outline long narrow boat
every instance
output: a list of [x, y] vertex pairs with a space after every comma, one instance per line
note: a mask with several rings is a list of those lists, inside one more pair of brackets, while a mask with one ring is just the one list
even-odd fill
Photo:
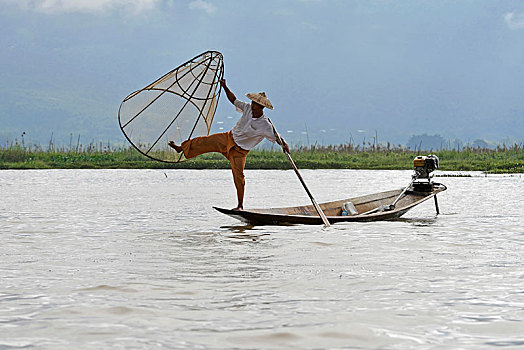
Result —
[[[445, 185], [438, 183], [426, 184], [431, 186], [422, 187], [410, 185], [407, 189], [394, 190], [319, 204], [330, 223], [389, 220], [398, 218], [414, 207], [431, 198], [435, 199], [436, 210], [438, 214], [437, 194], [447, 189]], [[238, 211], [215, 207], [218, 211], [252, 225], [274, 225], [307, 224], [317, 225], [324, 224], [312, 204], [303, 206], [246, 210]], [[352, 203], [353, 214], [342, 215], [344, 203]]]

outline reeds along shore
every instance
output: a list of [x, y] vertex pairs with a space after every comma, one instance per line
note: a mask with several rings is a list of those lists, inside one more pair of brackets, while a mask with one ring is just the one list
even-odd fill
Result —
[[[487, 149], [466, 147], [459, 150], [415, 151], [390, 145], [361, 148], [350, 144], [302, 147], [292, 148], [292, 157], [299, 168], [306, 169], [405, 169], [411, 169], [413, 158], [418, 155], [436, 154], [440, 159], [440, 170], [449, 171], [482, 171], [488, 173], [524, 173], [524, 145], [500, 146], [496, 149]], [[217, 153], [206, 154], [182, 163], [164, 163], [151, 160], [130, 147], [113, 147], [108, 143], [91, 143], [86, 146], [80, 144], [56, 147], [52, 142], [46, 147], [15, 142], [0, 147], [0, 169], [67, 169], [98, 168], [115, 169], [119, 168], [198, 169], [229, 169], [229, 163], [223, 156]], [[285, 156], [277, 146], [270, 150], [260, 149], [252, 150], [247, 157], [246, 169], [289, 169], [290, 166]]]

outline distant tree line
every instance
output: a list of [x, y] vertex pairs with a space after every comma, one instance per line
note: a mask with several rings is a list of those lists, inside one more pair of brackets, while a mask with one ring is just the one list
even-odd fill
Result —
[[434, 150], [454, 150], [452, 149], [460, 150], [464, 148], [495, 149], [498, 145], [479, 138], [470, 143], [464, 144], [461, 139], [447, 140], [437, 134], [433, 135], [423, 134], [420, 135], [412, 135], [407, 142], [406, 147], [411, 150], [427, 150], [425, 151]]

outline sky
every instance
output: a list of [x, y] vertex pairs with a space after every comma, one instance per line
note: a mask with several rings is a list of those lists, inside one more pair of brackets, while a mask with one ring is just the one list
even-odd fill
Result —
[[[0, 140], [19, 138], [23, 131], [27, 140], [42, 143], [51, 138], [66, 143], [79, 134], [83, 141], [123, 141], [117, 120], [118, 107], [124, 96], [148, 84], [185, 61], [209, 49], [220, 51], [224, 55], [225, 77], [229, 86], [239, 98], [250, 92], [265, 91], [275, 108], [266, 113], [285, 137], [295, 144], [363, 142], [378, 137], [379, 141], [406, 144], [410, 136], [419, 134], [440, 135], [446, 139], [460, 138], [466, 143], [478, 139], [524, 142], [524, 2], [475, 0], [450, 1], [274, 0], [261, 1], [241, 0], [0, 0], [0, 48]], [[215, 117], [214, 132], [230, 128], [239, 116], [226, 99], [222, 97]]]

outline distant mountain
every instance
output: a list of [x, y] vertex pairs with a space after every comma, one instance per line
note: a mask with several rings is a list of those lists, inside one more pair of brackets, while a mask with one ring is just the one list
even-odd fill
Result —
[[91, 96], [86, 96], [79, 91], [69, 90], [56, 91], [42, 90], [17, 89], [0, 91], [0, 123], [2, 127], [0, 133], [0, 142], [13, 141], [24, 132], [26, 142], [37, 144], [47, 144], [51, 138], [58, 144], [68, 143], [72, 133], [76, 137], [80, 135], [83, 143], [88, 143], [92, 141], [114, 141], [122, 139], [117, 125], [116, 114], [117, 106]]
[[[446, 140], [461, 139], [465, 145], [481, 138], [490, 142], [506, 140], [524, 141], [524, 34], [524, 25], [517, 21], [524, 12], [524, 6], [518, 2], [398, 2], [308, 1], [287, 2], [270, 0], [262, 2], [226, 1], [215, 7], [195, 7], [181, 1], [132, 2], [137, 6], [110, 6], [108, 2], [40, 1], [0, 1], [0, 48], [0, 144], [26, 133], [25, 140], [46, 145], [52, 136], [56, 143], [69, 144], [72, 134], [83, 143], [94, 141], [124, 143], [117, 121], [118, 106], [127, 94], [146, 85], [183, 62], [208, 49], [216, 49], [224, 54], [225, 76], [231, 89], [243, 100], [245, 93], [265, 91], [276, 109], [266, 113], [291, 144], [383, 143], [406, 144], [413, 135], [439, 135]], [[238, 116], [227, 100], [222, 98], [215, 119], [213, 132], [231, 129]]]

